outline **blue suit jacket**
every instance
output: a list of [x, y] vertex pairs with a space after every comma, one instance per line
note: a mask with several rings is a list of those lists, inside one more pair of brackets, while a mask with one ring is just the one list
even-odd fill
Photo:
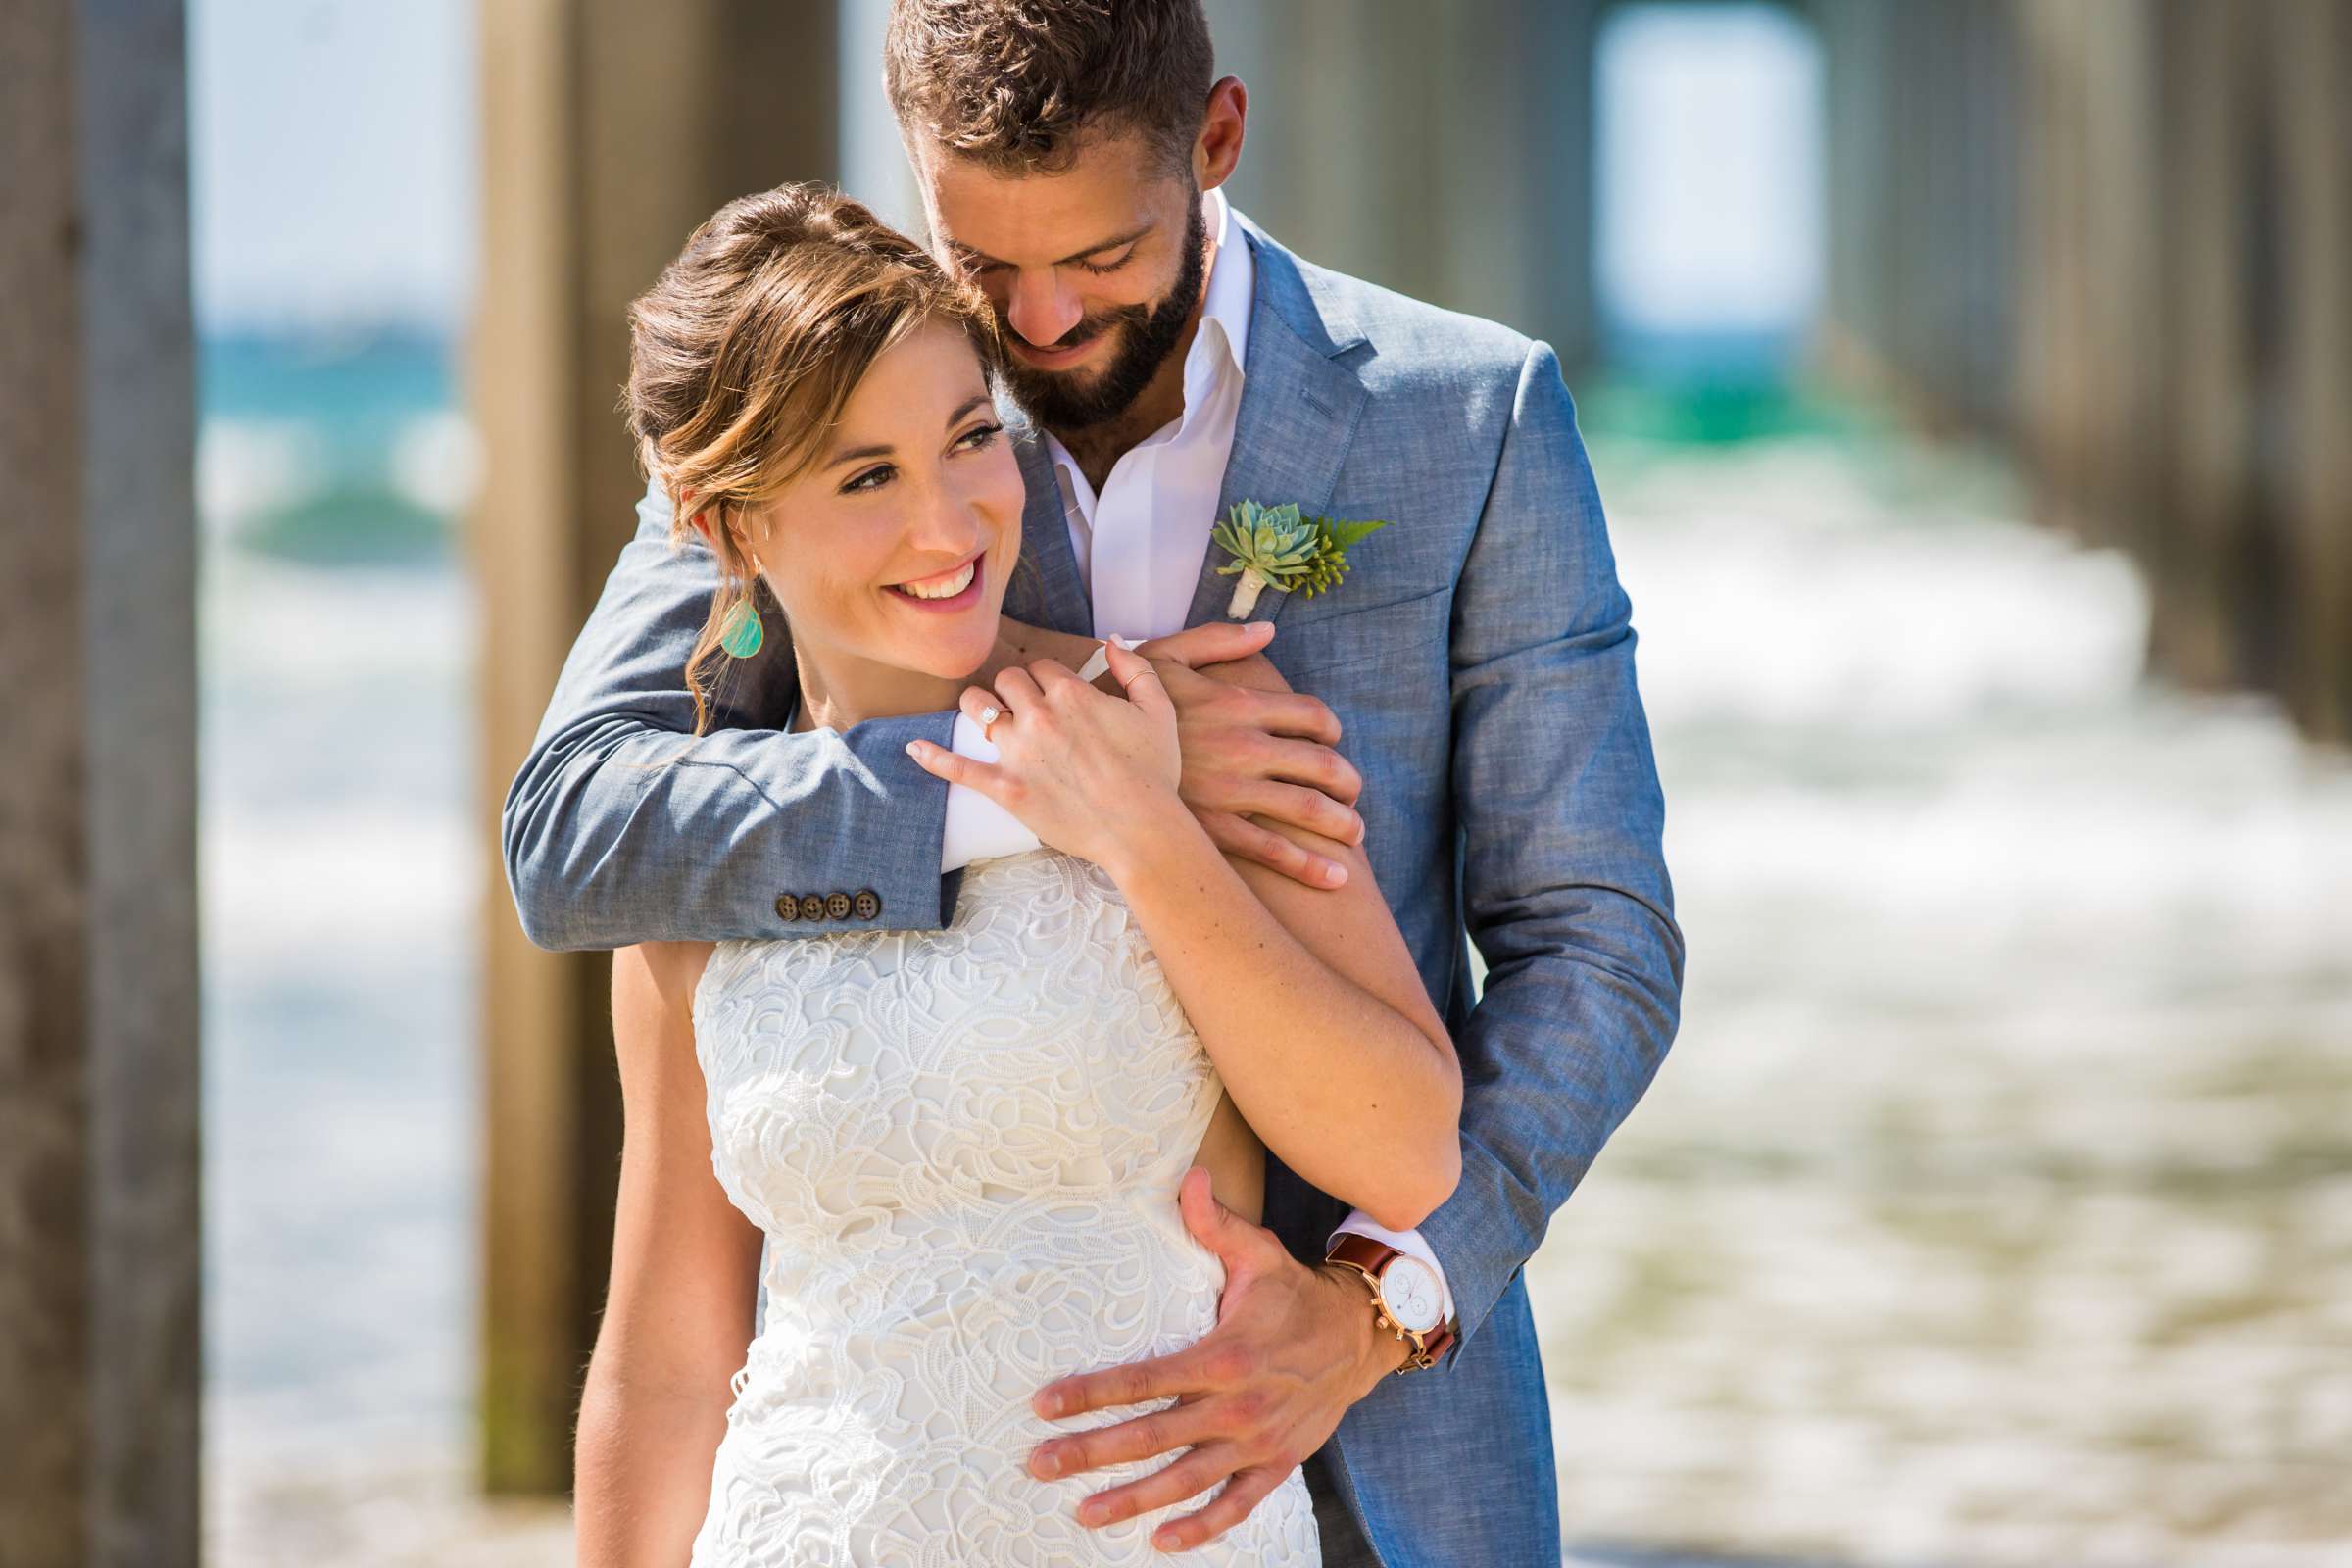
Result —
[[[1367, 854], [1432, 996], [1454, 1031], [1465, 1080], [1459, 1189], [1420, 1229], [1446, 1266], [1464, 1334], [1440, 1367], [1385, 1381], [1339, 1425], [1332, 1470], [1388, 1568], [1557, 1564], [1561, 1549], [1546, 1392], [1521, 1271], [1559, 1207], [1649, 1082], [1677, 1029], [1684, 951], [1661, 849], [1663, 807], [1635, 668], [1636, 638], [1569, 395], [1552, 351], [1494, 324], [1439, 310], [1301, 262], [1245, 220], [1257, 277], [1238, 429], [1218, 510], [1244, 498], [1393, 523], [1358, 547], [1343, 587], [1314, 599], [1267, 592], [1255, 613], [1279, 622], [1269, 656], [1292, 683], [1331, 705], [1361, 777]], [[956, 878], [938, 875], [945, 788], [905, 757], [908, 738], [950, 742], [952, 713], [871, 721], [847, 734], [779, 732], [797, 690], [784, 638], [734, 669], [711, 734], [696, 740], [681, 671], [716, 579], [700, 542], [671, 554], [666, 500], [655, 489], [563, 676], [503, 813], [506, 863], [527, 935], [549, 949], [607, 949], [644, 940], [797, 937], [837, 929], [935, 927], [952, 913]], [[1084, 635], [1092, 621], [1051, 471], [1034, 437], [1017, 440], [1028, 487], [1023, 568], [1008, 583], [1008, 614]], [[1265, 1219], [1295, 1253], [1314, 1259], [1347, 1206], [1270, 1160]], [[877, 918], [786, 922], [774, 907], [784, 895], [876, 893]], [[1194, 623], [1221, 613], [1233, 580], [1212, 574], [1213, 551], [1191, 603]], [[1474, 996], [1466, 933], [1489, 966], [1482, 996]]]

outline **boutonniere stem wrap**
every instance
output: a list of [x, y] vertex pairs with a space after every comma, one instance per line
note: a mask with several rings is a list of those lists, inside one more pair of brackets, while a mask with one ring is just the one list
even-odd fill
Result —
[[1304, 516], [1296, 503], [1270, 508], [1243, 499], [1212, 531], [1212, 541], [1234, 559], [1215, 568], [1220, 575], [1240, 574], [1227, 608], [1229, 618], [1248, 619], [1265, 588], [1281, 592], [1300, 590], [1309, 598], [1338, 586], [1348, 570], [1348, 549], [1386, 524], [1386, 520], [1350, 521]]

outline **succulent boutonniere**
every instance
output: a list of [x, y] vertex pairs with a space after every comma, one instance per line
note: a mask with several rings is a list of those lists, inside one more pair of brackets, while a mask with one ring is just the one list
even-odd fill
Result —
[[1270, 587], [1281, 593], [1300, 588], [1308, 598], [1338, 586], [1348, 569], [1348, 549], [1386, 524], [1386, 520], [1354, 521], [1303, 516], [1296, 503], [1270, 508], [1243, 499], [1212, 531], [1212, 541], [1235, 559], [1215, 568], [1220, 575], [1240, 574], [1226, 612], [1231, 618], [1244, 619], [1250, 614], [1262, 590]]

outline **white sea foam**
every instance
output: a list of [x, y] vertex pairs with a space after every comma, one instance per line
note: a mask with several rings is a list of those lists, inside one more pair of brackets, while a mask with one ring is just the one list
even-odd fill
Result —
[[455, 517], [471, 505], [479, 485], [482, 459], [478, 435], [471, 420], [457, 411], [445, 410], [405, 421], [394, 441], [388, 466], [394, 488], [421, 507]]
[[215, 416], [204, 419], [198, 432], [197, 466], [198, 507], [209, 532], [221, 533], [258, 513], [298, 503], [322, 489], [329, 471], [322, 443], [315, 427], [298, 419], [237, 418]]

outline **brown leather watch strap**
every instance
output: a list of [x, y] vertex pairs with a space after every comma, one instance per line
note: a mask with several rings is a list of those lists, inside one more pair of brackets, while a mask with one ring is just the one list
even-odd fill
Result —
[[1401, 1255], [1396, 1249], [1358, 1232], [1349, 1231], [1342, 1234], [1330, 1247], [1326, 1255], [1328, 1261], [1345, 1262], [1377, 1276], [1391, 1258]]
[[[1343, 1234], [1327, 1250], [1326, 1260], [1355, 1267], [1368, 1276], [1377, 1300], [1379, 1277], [1391, 1260], [1403, 1255], [1396, 1248], [1353, 1231]], [[1455, 1336], [1451, 1323], [1444, 1319], [1431, 1329], [1417, 1336], [1397, 1325], [1407, 1343], [1414, 1346], [1416, 1353], [1397, 1371], [1406, 1372], [1432, 1367], [1452, 1344]], [[1376, 1308], [1384, 1319], [1388, 1316], [1384, 1305]]]

